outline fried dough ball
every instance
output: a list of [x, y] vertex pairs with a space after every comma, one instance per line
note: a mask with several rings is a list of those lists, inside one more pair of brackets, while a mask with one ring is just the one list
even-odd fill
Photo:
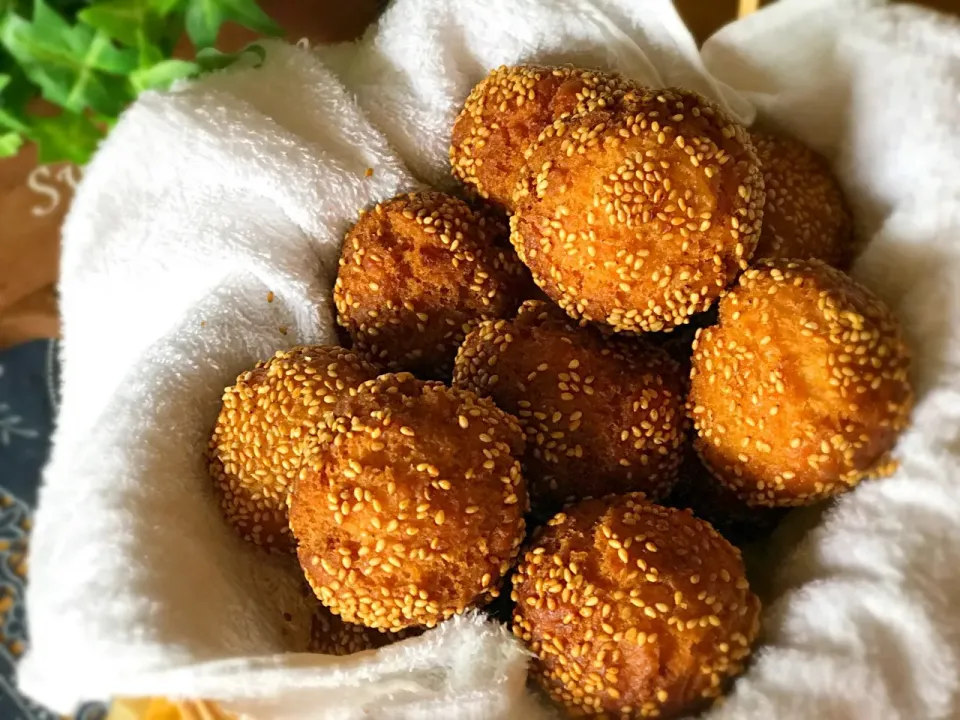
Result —
[[826, 160], [798, 140], [757, 133], [752, 136], [762, 166], [766, 199], [760, 239], [754, 255], [755, 259], [819, 259], [833, 266], [842, 268], [849, 264], [852, 253], [852, 220], [843, 194]]
[[271, 550], [286, 552], [294, 550], [287, 520], [286, 497], [299, 468], [299, 461], [307, 445], [316, 438], [315, 429], [324, 410], [331, 410], [340, 396], [377, 375], [376, 368], [353, 353], [338, 347], [312, 346], [278, 353], [272, 358], [241, 374], [235, 384], [225, 389], [220, 413], [208, 447], [209, 470], [226, 519], [244, 539]]
[[465, 335], [480, 321], [513, 314], [522, 299], [529, 277], [505, 239], [502, 225], [488, 213], [475, 212], [463, 201], [439, 192], [430, 191], [402, 195], [363, 213], [345, 238], [333, 295], [340, 325], [348, 332], [357, 350], [392, 370], [408, 370], [428, 378], [448, 378], [456, 352]]
[[725, 291], [753, 254], [762, 221], [763, 179], [749, 134], [719, 109], [695, 93], [682, 90], [662, 90], [623, 100], [615, 110], [601, 110], [557, 121], [543, 131], [530, 151], [514, 197], [515, 213], [511, 219], [511, 239], [521, 259], [531, 270], [535, 282], [572, 317], [605, 323], [621, 333], [668, 330], [688, 322], [692, 315], [707, 310]]
[[368, 650], [377, 649], [414, 635], [418, 633], [411, 630], [399, 632], [384, 632], [363, 626], [345, 622], [321, 605], [312, 617], [309, 652], [335, 656], [345, 656]]
[[551, 696], [575, 714], [628, 718], [650, 717], [673, 718], [696, 710], [723, 692], [726, 681], [741, 672], [759, 628], [760, 603], [746, 580], [740, 553], [711, 527], [688, 512], [654, 505], [638, 493], [584, 501], [555, 516], [534, 539], [513, 577], [514, 631], [536, 654], [532, 673]]
[[691, 447], [685, 454], [680, 469], [679, 478], [665, 504], [679, 509], [689, 509], [699, 518], [709, 523], [729, 541], [737, 545], [748, 543], [767, 536], [774, 530], [785, 514], [783, 508], [751, 507], [738, 498], [736, 494], [711, 476]]
[[517, 417], [527, 436], [527, 450], [523, 458], [525, 475], [534, 504], [554, 511], [568, 500], [638, 489], [660, 498], [670, 492], [681, 459], [685, 425], [683, 382], [679, 367], [665, 352], [653, 346], [625, 343], [615, 338], [605, 338], [593, 328], [579, 327], [556, 307], [536, 300], [523, 303], [516, 319], [484, 322], [467, 337], [456, 358], [454, 385], [491, 397], [497, 406]]
[[907, 425], [913, 396], [908, 377], [909, 354], [896, 319], [878, 298], [846, 275], [817, 260], [764, 262], [742, 275], [739, 286], [720, 303], [720, 324], [700, 331], [696, 342], [688, 407], [697, 433], [695, 447], [712, 474], [749, 504], [771, 506], [808, 505], [848, 490], [866, 477], [889, 474], [894, 466], [888, 454], [901, 430]]
[[453, 128], [450, 158], [453, 175], [481, 195], [507, 209], [512, 209], [512, 196], [524, 161], [523, 154], [543, 129], [556, 120], [567, 116], [613, 105], [634, 86], [618, 75], [583, 69], [522, 65], [512, 67], [502, 66], [493, 71], [471, 91]]
[[290, 527], [298, 542], [298, 556], [309, 583], [323, 603], [347, 622], [394, 631], [417, 625], [430, 626], [499, 595], [500, 582], [514, 561], [523, 537], [527, 497], [518, 459], [523, 449], [523, 435], [515, 419], [472, 393], [414, 379], [409, 373], [384, 375], [360, 386], [355, 396], [344, 397], [327, 421], [329, 436], [305, 462], [290, 497]]

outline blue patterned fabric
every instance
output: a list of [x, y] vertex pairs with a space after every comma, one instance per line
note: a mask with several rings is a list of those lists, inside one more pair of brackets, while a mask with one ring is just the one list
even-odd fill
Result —
[[[0, 352], [0, 720], [58, 720], [58, 716], [33, 703], [18, 692], [15, 681], [15, 666], [28, 641], [23, 595], [31, 518], [36, 502], [41, 470], [49, 450], [53, 419], [58, 403], [58, 367], [55, 341], [35, 341]], [[98, 720], [106, 714], [105, 706], [91, 703], [80, 710], [77, 720]]]

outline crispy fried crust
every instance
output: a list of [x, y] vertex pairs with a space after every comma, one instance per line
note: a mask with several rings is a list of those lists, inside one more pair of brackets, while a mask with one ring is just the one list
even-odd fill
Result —
[[347, 622], [394, 631], [417, 625], [430, 626], [498, 595], [500, 582], [514, 561], [523, 537], [527, 497], [518, 459], [523, 450], [523, 435], [515, 419], [472, 393], [414, 379], [411, 374], [384, 375], [361, 386], [355, 396], [344, 398], [328, 421], [328, 439], [305, 463], [290, 498], [290, 526], [299, 544], [298, 555], [308, 581], [323, 603]]
[[537, 656], [532, 673], [552, 697], [574, 713], [629, 718], [649, 717], [672, 718], [691, 712], [723, 693], [725, 681], [741, 672], [759, 628], [760, 601], [749, 589], [739, 552], [711, 527], [688, 512], [666, 508], [647, 502], [640, 493], [582, 502], [555, 516], [535, 538], [514, 575], [514, 631]]
[[457, 357], [453, 384], [492, 398], [498, 406], [517, 417], [526, 434], [525, 475], [534, 504], [555, 510], [568, 500], [640, 489], [652, 497], [664, 497], [676, 478], [685, 431], [684, 384], [678, 364], [659, 348], [604, 337], [593, 328], [579, 327], [556, 307], [539, 301], [526, 301], [514, 321], [499, 320], [484, 323], [468, 336]]
[[746, 131], [697, 94], [681, 90], [664, 90], [624, 99], [618, 107], [556, 121], [544, 130], [527, 154], [527, 163], [515, 193], [515, 213], [511, 219], [511, 240], [539, 286], [572, 317], [606, 323], [619, 332], [665, 331], [686, 323], [693, 314], [704, 311], [724, 293], [753, 254], [762, 221], [763, 182], [756, 154]]
[[534, 142], [541, 131], [555, 120], [571, 115], [614, 105], [625, 94], [634, 89], [631, 83], [617, 75], [567, 67], [522, 66], [502, 66], [493, 71], [473, 89], [454, 125], [450, 153], [451, 168], [454, 175], [481, 196], [508, 210], [512, 208], [512, 197], [523, 162], [524, 151]]
[[894, 466], [887, 456], [900, 432], [907, 425], [914, 396], [908, 378], [909, 352], [902, 338], [900, 325], [885, 305], [869, 291], [839, 271], [817, 260], [765, 262], [743, 274], [738, 287], [720, 303], [720, 325], [701, 330], [696, 341], [688, 408], [696, 431], [695, 447], [712, 474], [749, 504], [772, 506], [807, 505], [846, 491], [868, 476], [888, 474]]
[[391, 370], [408, 370], [426, 378], [448, 378], [456, 352], [465, 335], [482, 320], [512, 315], [528, 290], [528, 275], [504, 239], [504, 227], [488, 213], [476, 212], [463, 201], [439, 192], [430, 191], [399, 196], [364, 213], [345, 238], [334, 292], [339, 324], [347, 331], [358, 351]]
[[766, 198], [761, 236], [754, 257], [758, 259], [818, 259], [841, 269], [847, 267], [853, 258], [852, 221], [842, 190], [824, 158], [797, 140], [753, 132], [752, 137], [762, 166]]
[[300, 457], [315, 437], [315, 428], [324, 409], [332, 409], [338, 397], [377, 375], [376, 368], [353, 353], [338, 347], [299, 347], [286, 352], [278, 352], [275, 357], [240, 375], [235, 384], [225, 389], [221, 409], [208, 449], [209, 469], [225, 518], [245, 539], [269, 549], [284, 552], [292, 551], [293, 545], [287, 522], [286, 497], [299, 469]]

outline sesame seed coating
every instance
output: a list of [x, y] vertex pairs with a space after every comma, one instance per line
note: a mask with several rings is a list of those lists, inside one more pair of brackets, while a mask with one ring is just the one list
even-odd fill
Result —
[[752, 137], [762, 166], [766, 199], [760, 239], [754, 257], [758, 259], [819, 259], [835, 267], [844, 268], [849, 264], [853, 250], [852, 230], [853, 224], [843, 193], [826, 160], [798, 140], [753, 132]]
[[390, 631], [385, 632], [363, 626], [345, 622], [321, 605], [317, 609], [312, 618], [309, 652], [335, 656], [344, 656], [368, 650], [377, 649], [417, 634], [413, 629], [395, 633]]
[[298, 542], [298, 556], [308, 582], [322, 602], [344, 621], [395, 632], [414, 625], [432, 627], [439, 622], [498, 596], [501, 581], [514, 562], [524, 534], [527, 494], [518, 459], [523, 447], [523, 435], [515, 419], [472, 393], [414, 379], [409, 373], [384, 375], [360, 386], [355, 396], [345, 397], [327, 418], [327, 439], [304, 463], [289, 500], [291, 529]]
[[536, 655], [532, 673], [552, 698], [577, 715], [602, 715], [613, 718], [676, 717], [696, 710], [721, 695], [728, 680], [741, 672], [759, 628], [760, 603], [747, 584], [740, 553], [707, 524], [688, 512], [657, 506], [635, 493], [582, 502], [557, 515], [536, 536], [514, 575], [512, 596], [515, 602], [513, 630]]
[[287, 522], [286, 500], [289, 487], [295, 480], [303, 453], [315, 439], [322, 412], [332, 409], [337, 398], [377, 375], [376, 368], [344, 348], [312, 346], [279, 352], [272, 358], [241, 374], [233, 385], [224, 390], [221, 410], [208, 447], [209, 469], [225, 518], [245, 539], [268, 549], [285, 552], [294, 550]]
[[503, 226], [489, 214], [475, 211], [463, 201], [437, 191], [402, 195], [361, 214], [360, 219], [345, 237], [333, 294], [340, 325], [347, 331], [358, 351], [391, 370], [407, 370], [429, 378], [448, 378], [456, 351], [466, 334], [480, 321], [512, 314], [522, 299], [530, 278], [504, 238]]
[[685, 453], [680, 469], [678, 482], [663, 504], [680, 509], [689, 509], [695, 516], [709, 523], [729, 541], [738, 546], [767, 537], [775, 529], [786, 513], [785, 509], [748, 505], [729, 489], [711, 476], [691, 447]]
[[898, 322], [879, 298], [841, 272], [818, 260], [800, 261], [762, 261], [742, 275], [738, 286], [720, 304], [720, 325], [701, 330], [695, 342], [688, 411], [696, 429], [695, 448], [713, 475], [749, 504], [771, 506], [807, 505], [849, 490], [864, 478], [889, 474], [895, 467], [888, 456], [900, 432], [908, 423], [914, 395], [908, 377], [909, 354]]
[[636, 342], [628, 344], [616, 338], [606, 338], [593, 328], [579, 327], [555, 306], [537, 301], [524, 302], [515, 320], [485, 321], [467, 337], [456, 358], [453, 384], [492, 398], [497, 406], [516, 416], [527, 437], [524, 472], [534, 504], [553, 511], [569, 500], [637, 489], [662, 498], [673, 485], [681, 458], [686, 423], [681, 368], [663, 350]]
[[727, 289], [752, 256], [760, 230], [764, 198], [762, 173], [748, 133], [719, 109], [695, 93], [667, 89], [626, 98], [613, 110], [600, 110], [554, 122], [544, 130], [526, 154], [526, 165], [514, 194], [515, 213], [511, 218], [511, 239], [521, 260], [531, 269], [535, 282], [572, 317], [605, 323], [621, 333], [668, 330], [688, 322], [691, 315], [707, 310]]
[[613, 105], [626, 93], [633, 89], [631, 83], [617, 75], [568, 67], [525, 66], [502, 66], [493, 71], [471, 91], [453, 127], [450, 160], [453, 174], [481, 196], [508, 209], [512, 208], [512, 196], [523, 162], [523, 154], [543, 129], [556, 120], [567, 116]]

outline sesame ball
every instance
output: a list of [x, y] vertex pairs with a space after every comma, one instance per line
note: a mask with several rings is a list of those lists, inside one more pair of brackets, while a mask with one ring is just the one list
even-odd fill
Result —
[[233, 385], [224, 390], [221, 410], [208, 447], [209, 470], [225, 517], [244, 539], [271, 550], [287, 552], [294, 550], [287, 520], [286, 500], [289, 486], [294, 481], [303, 452], [316, 438], [315, 430], [323, 411], [331, 410], [339, 397], [378, 374], [375, 367], [344, 348], [312, 346], [279, 352], [272, 358], [241, 374]]
[[363, 626], [345, 622], [321, 605], [312, 616], [309, 652], [335, 656], [345, 656], [368, 650], [378, 649], [416, 634], [412, 629], [400, 632], [384, 632]]
[[695, 343], [688, 408], [696, 429], [695, 447], [712, 474], [748, 504], [771, 506], [808, 505], [848, 490], [868, 476], [889, 474], [894, 466], [888, 456], [901, 430], [907, 425], [913, 397], [908, 377], [909, 354], [898, 322], [879, 298], [841, 272], [817, 260], [795, 261], [764, 261], [741, 276], [739, 286], [720, 303], [720, 324], [701, 330]]
[[678, 481], [664, 504], [681, 509], [689, 509], [695, 516], [709, 523], [729, 541], [738, 546], [759, 540], [770, 535], [783, 518], [786, 511], [782, 509], [748, 505], [727, 487], [712, 477], [693, 450], [689, 447], [681, 464]]
[[515, 419], [472, 393], [414, 379], [409, 373], [384, 375], [360, 386], [355, 396], [344, 397], [327, 421], [326, 441], [305, 461], [290, 499], [290, 527], [298, 542], [298, 557], [311, 586], [321, 601], [344, 621], [392, 631], [414, 626], [430, 626], [498, 596], [500, 582], [512, 565], [523, 537], [527, 495], [518, 460], [523, 448], [523, 435]]
[[450, 158], [453, 174], [481, 196], [507, 209], [512, 208], [512, 196], [523, 162], [523, 154], [543, 129], [556, 120], [570, 115], [613, 105], [633, 86], [619, 76], [596, 71], [571, 68], [523, 65], [510, 67], [502, 66], [493, 71], [471, 91], [453, 127]]
[[569, 500], [639, 489], [659, 498], [667, 494], [675, 480], [684, 440], [685, 418], [683, 380], [678, 364], [660, 349], [642, 343], [627, 344], [615, 338], [607, 338], [591, 327], [579, 327], [555, 306], [534, 300], [523, 303], [516, 319], [484, 322], [467, 337], [456, 359], [454, 385], [491, 397], [497, 406], [516, 416], [528, 439], [523, 464], [533, 504], [553, 511]]
[[532, 673], [552, 698], [575, 714], [625, 718], [673, 718], [695, 711], [724, 692], [727, 681], [741, 672], [759, 628], [760, 601], [748, 586], [740, 553], [708, 524], [683, 511], [657, 506], [636, 493], [584, 501], [556, 515], [536, 537], [519, 565], [513, 581], [514, 631], [536, 655]]
[[852, 254], [852, 221], [843, 193], [826, 160], [798, 140], [754, 132], [752, 136], [762, 166], [766, 199], [760, 239], [754, 255], [756, 259], [818, 259], [841, 269], [848, 264]]
[[521, 260], [531, 269], [534, 281], [572, 317], [603, 323], [620, 332], [666, 331], [688, 322], [692, 315], [707, 310], [726, 290], [753, 254], [762, 221], [763, 181], [757, 157], [747, 132], [706, 99], [685, 90], [660, 90], [624, 101], [616, 108], [558, 120], [544, 130], [529, 151], [514, 198], [515, 212], [511, 219], [511, 239]]
[[463, 201], [437, 191], [404, 194], [363, 213], [345, 238], [333, 295], [340, 325], [347, 331], [357, 350], [392, 370], [407, 370], [427, 378], [448, 378], [456, 351], [466, 334], [482, 320], [513, 314], [520, 302], [529, 277], [505, 239], [503, 226], [487, 213], [476, 212]]

